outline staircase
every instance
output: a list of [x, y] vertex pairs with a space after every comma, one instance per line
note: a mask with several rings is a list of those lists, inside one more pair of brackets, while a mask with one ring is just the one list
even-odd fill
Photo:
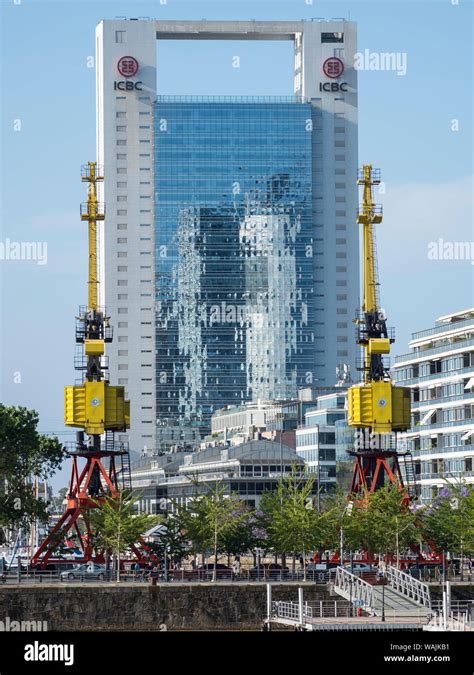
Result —
[[366, 612], [379, 616], [385, 615], [386, 618], [399, 618], [404, 617], [416, 619], [426, 622], [431, 611], [429, 590], [427, 586], [407, 574], [389, 566], [386, 575], [383, 579], [384, 583], [371, 583], [367, 580], [352, 574], [341, 567], [337, 568], [334, 590], [338, 595], [351, 602], [355, 607], [359, 607]]
[[105, 450], [108, 452], [114, 452], [116, 448], [115, 447], [115, 441], [114, 432], [109, 430], [106, 430], [105, 435]]
[[123, 490], [132, 491], [132, 485], [130, 465], [130, 456], [128, 451], [127, 451], [120, 455], [121, 461], [121, 466], [119, 475], [119, 479], [121, 480]]
[[115, 454], [116, 458], [120, 457], [120, 467], [118, 467], [117, 477], [120, 489], [130, 491], [132, 488], [130, 461], [130, 457], [128, 449], [128, 445], [125, 445], [117, 443], [113, 431], [106, 431], [105, 436], [105, 450]]
[[398, 456], [402, 460], [401, 464], [404, 469], [405, 485], [410, 499], [415, 499], [419, 496], [420, 492], [420, 487], [416, 481], [416, 477], [412, 455], [410, 451]]

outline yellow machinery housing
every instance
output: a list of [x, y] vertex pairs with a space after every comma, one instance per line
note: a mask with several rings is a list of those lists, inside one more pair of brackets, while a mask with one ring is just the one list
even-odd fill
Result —
[[129, 427], [130, 419], [130, 402], [125, 399], [124, 386], [110, 386], [107, 382], [101, 381], [86, 382], [82, 385], [65, 387], [65, 426], [83, 428], [87, 434], [101, 434], [108, 430], [122, 431]]
[[348, 425], [363, 428], [369, 428], [376, 433], [387, 433], [405, 430], [410, 426], [410, 389], [402, 387], [396, 387], [389, 381], [379, 381], [348, 388]]

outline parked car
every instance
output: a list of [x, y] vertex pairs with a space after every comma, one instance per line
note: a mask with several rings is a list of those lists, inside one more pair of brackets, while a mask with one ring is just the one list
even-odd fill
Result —
[[357, 576], [360, 576], [365, 573], [371, 573], [369, 572], [375, 573], [377, 572], [377, 568], [373, 566], [371, 568], [367, 563], [354, 562], [352, 565], [350, 564], [344, 566], [344, 569], [353, 574]]
[[106, 577], [106, 569], [104, 565], [93, 563], [83, 563], [85, 564], [78, 565], [67, 571], [63, 571], [60, 575], [61, 581], [80, 579], [93, 579], [104, 580]]
[[338, 563], [333, 562], [321, 563], [309, 562], [306, 567], [307, 571], [311, 571], [322, 572], [327, 571], [338, 568]]
[[274, 579], [287, 578], [289, 571], [289, 567], [283, 567], [279, 564], [273, 563], [267, 563], [265, 564], [261, 564], [259, 570], [258, 566], [254, 567], [249, 570], [249, 577], [257, 579], [260, 571], [260, 579]]
[[[214, 572], [214, 563], [209, 563], [204, 565], [199, 566], [195, 573], [198, 578], [212, 579]], [[217, 579], [231, 579], [233, 575], [231, 568], [224, 564], [216, 563], [216, 573]]]
[[[415, 578], [420, 579], [424, 579], [429, 576], [434, 578], [436, 574], [442, 574], [442, 564], [434, 562], [420, 562], [420, 563], [411, 565], [406, 571], [409, 574]], [[446, 571], [448, 569], [446, 565]]]

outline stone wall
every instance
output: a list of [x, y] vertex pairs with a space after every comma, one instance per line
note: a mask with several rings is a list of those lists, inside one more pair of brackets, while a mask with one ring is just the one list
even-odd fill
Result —
[[[173, 584], [152, 586], [143, 584], [43, 584], [0, 587], [0, 621], [9, 616], [10, 621], [48, 621], [48, 630], [75, 631], [100, 630], [125, 630], [156, 631], [165, 626], [167, 630], [259, 630], [266, 613], [266, 586], [262, 584]], [[331, 596], [325, 586], [319, 586], [312, 583], [303, 583], [304, 599], [309, 602], [330, 601], [346, 604], [342, 598]], [[297, 584], [276, 584], [271, 586], [273, 600], [297, 601]]]

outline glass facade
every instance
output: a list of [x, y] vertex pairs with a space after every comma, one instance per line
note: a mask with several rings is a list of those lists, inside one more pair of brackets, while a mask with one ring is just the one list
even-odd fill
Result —
[[259, 399], [282, 399], [296, 397], [297, 388], [314, 379], [312, 189], [312, 105], [292, 99], [265, 99], [158, 97], [154, 111], [155, 155], [156, 341], [157, 416], [158, 446], [181, 442], [193, 429], [196, 438], [209, 432], [211, 414], [224, 406]]

